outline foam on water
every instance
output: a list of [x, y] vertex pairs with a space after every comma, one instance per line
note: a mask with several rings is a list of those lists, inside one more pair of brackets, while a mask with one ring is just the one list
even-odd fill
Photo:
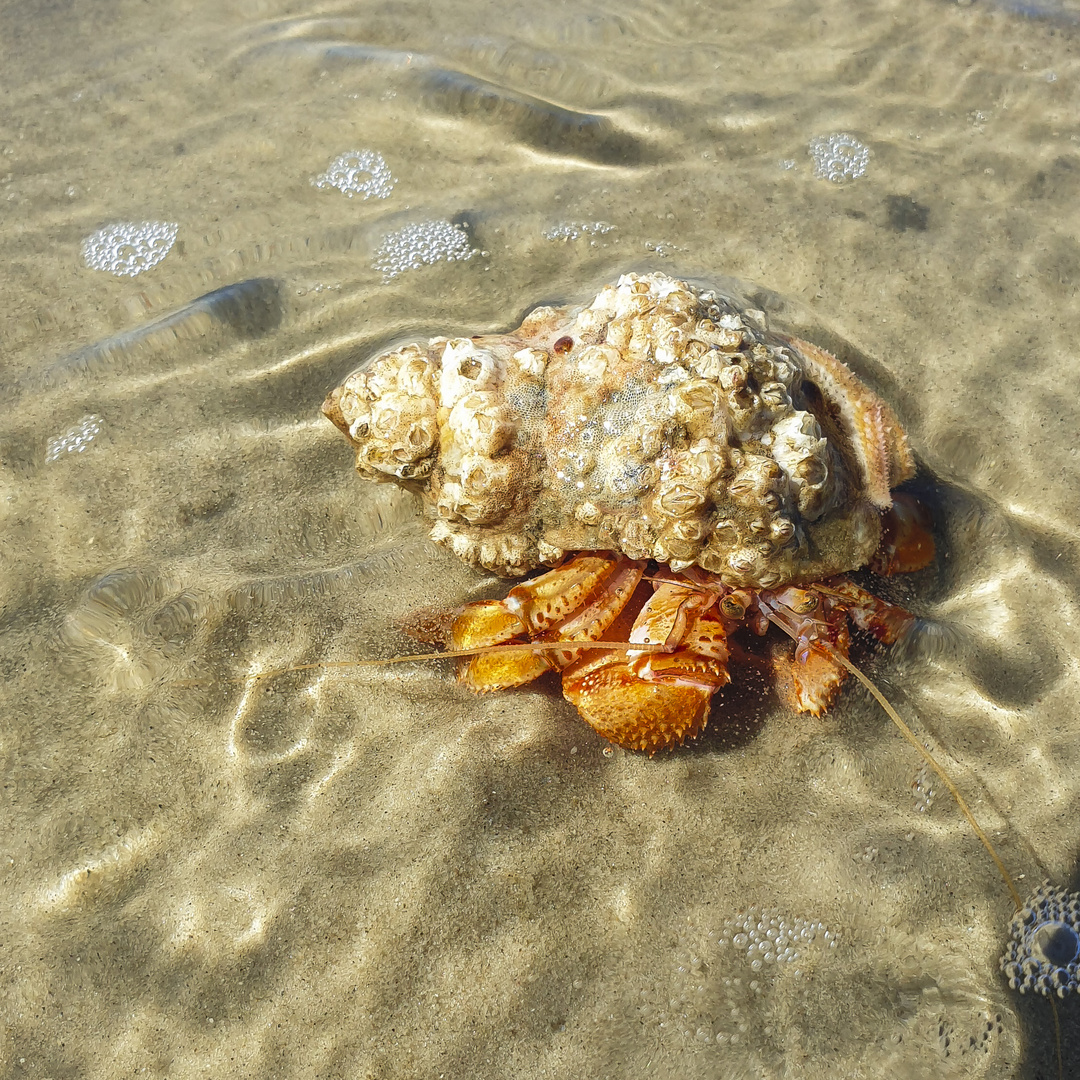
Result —
[[351, 198], [359, 194], [365, 200], [369, 198], [386, 199], [392, 193], [396, 181], [382, 155], [375, 150], [364, 149], [346, 151], [333, 160], [324, 172], [312, 178], [312, 184], [319, 189], [335, 188]]
[[92, 269], [105, 271], [121, 277], [134, 277], [156, 266], [169, 254], [175, 242], [179, 227], [177, 223], [160, 221], [120, 222], [102, 227], [85, 238], [82, 244], [82, 254], [86, 265]]
[[841, 132], [817, 137], [811, 140], [808, 146], [808, 152], [814, 162], [816, 177], [838, 183], [857, 179], [866, 174], [871, 150], [851, 134]]

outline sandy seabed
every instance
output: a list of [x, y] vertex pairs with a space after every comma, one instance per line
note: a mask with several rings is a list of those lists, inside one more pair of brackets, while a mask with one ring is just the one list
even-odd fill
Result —
[[[357, 480], [342, 438], [317, 413], [325, 392], [377, 349], [408, 337], [505, 331], [538, 302], [581, 302], [626, 270], [752, 282], [773, 318], [843, 356], [905, 419], [942, 550], [933, 568], [888, 586], [925, 621], [905, 647], [858, 656], [951, 772], [1025, 895], [1045, 879], [1076, 890], [1080, 770], [1077, 660], [1080, 205], [1080, 10], [944, 3], [739, 3], [720, 13], [695, 3], [339, 4], [311, 10], [273, 0], [238, 11], [196, 1], [175, 5], [7, 5], [0, 149], [3, 411], [0, 427], [0, 826], [0, 1077], [182, 1077], [1053, 1077], [1054, 1027], [1046, 1002], [1012, 992], [998, 969], [1014, 904], [961, 814], [864, 692], [851, 687], [824, 721], [790, 715], [752, 675], [723, 692], [700, 742], [652, 760], [607, 747], [546, 682], [480, 699], [456, 687], [449, 664], [319, 667], [406, 651], [396, 620], [418, 607], [498, 594], [500, 586], [429, 543], [413, 497]], [[1059, 1003], [1067, 1074], [1080, 1059], [1074, 994]], [[305, 667], [257, 682], [252, 673]]]

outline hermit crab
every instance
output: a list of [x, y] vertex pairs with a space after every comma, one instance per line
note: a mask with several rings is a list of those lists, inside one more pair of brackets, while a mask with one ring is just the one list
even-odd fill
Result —
[[919, 504], [892, 491], [916, 471], [906, 437], [893, 411], [833, 355], [808, 342], [768, 330], [764, 315], [720, 294], [653, 272], [625, 275], [581, 309], [536, 308], [513, 333], [408, 344], [378, 355], [328, 395], [322, 412], [347, 435], [364, 479], [393, 482], [421, 494], [433, 539], [469, 562], [506, 577], [525, 577], [504, 599], [474, 602], [425, 622], [415, 636], [438, 641], [460, 656], [460, 682], [480, 693], [522, 685], [551, 670], [561, 672], [564, 695], [599, 733], [616, 744], [652, 754], [702, 732], [714, 693], [729, 682], [728, 662], [739, 659], [764, 666], [793, 708], [819, 715], [831, 704], [848, 672], [849, 623], [890, 644], [912, 625], [914, 617], [843, 576], [866, 566], [884, 575], [924, 567], [934, 555], [931, 535]]

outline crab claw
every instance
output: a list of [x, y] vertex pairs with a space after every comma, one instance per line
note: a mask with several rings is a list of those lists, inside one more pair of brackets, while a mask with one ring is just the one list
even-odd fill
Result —
[[670, 748], [700, 733], [705, 728], [711, 696], [718, 686], [711, 685], [705, 672], [704, 687], [647, 681], [634, 674], [624, 659], [595, 654], [579, 661], [563, 673], [563, 694], [576, 707], [581, 715], [601, 736], [626, 749], [646, 751], [651, 755], [662, 749]]
[[[803, 660], [796, 659], [790, 645], [780, 642], [773, 646], [770, 657], [776, 691], [781, 699], [796, 712], [807, 712], [816, 717], [823, 715], [835, 700], [847, 673], [839, 664], [826, 653], [814, 649], [808, 650]], [[847, 648], [844, 642], [842, 652], [847, 656]], [[839, 649], [840, 643], [834, 642], [833, 647]]]
[[639, 613], [629, 638], [632, 642], [666, 644], [673, 652], [631, 652], [626, 655], [587, 653], [563, 672], [563, 694], [598, 733], [623, 748], [644, 751], [651, 755], [699, 735], [706, 725], [712, 695], [729, 681], [725, 627], [720, 618], [710, 612], [696, 613], [711, 600], [692, 590], [661, 585]]
[[833, 704], [847, 675], [846, 669], [834, 658], [837, 652], [847, 658], [850, 638], [844, 606], [831, 604], [817, 586], [806, 590], [793, 587], [761, 593], [761, 601], [770, 611], [770, 619], [793, 639], [794, 649], [788, 644], [774, 646], [770, 656], [777, 692], [795, 711], [820, 716]]
[[642, 576], [640, 564], [604, 555], [580, 555], [558, 568], [515, 587], [503, 601], [489, 600], [466, 604], [454, 619], [449, 644], [456, 651], [478, 650], [478, 655], [463, 659], [459, 668], [459, 682], [479, 693], [527, 684], [548, 670], [561, 669], [578, 657], [580, 650], [505, 651], [497, 646], [535, 641], [597, 641], [624, 608]]
[[[471, 689], [481, 692], [524, 685], [552, 668], [551, 658], [543, 652], [510, 652], [495, 649], [463, 660], [459, 670], [459, 680]], [[516, 613], [507, 609], [505, 602], [491, 600], [468, 604], [458, 615], [452, 627], [450, 645], [455, 650], [485, 649], [498, 644], [526, 642], [527, 627]]]

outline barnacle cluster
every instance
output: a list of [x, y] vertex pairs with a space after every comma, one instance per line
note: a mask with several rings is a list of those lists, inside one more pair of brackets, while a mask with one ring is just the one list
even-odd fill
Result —
[[1002, 968], [1012, 988], [1023, 994], [1029, 990], [1049, 997], [1052, 993], [1062, 998], [1069, 992], [1080, 989], [1080, 894], [1067, 892], [1044, 883], [1026, 901], [1024, 905], [1014, 916], [1010, 925], [1011, 941], [1001, 961]]
[[695, 564], [734, 585], [764, 588], [815, 580], [865, 565], [879, 542], [879, 509], [890, 505], [889, 490], [914, 469], [901, 430], [892, 412], [833, 357], [813, 345], [767, 331], [761, 311], [744, 310], [725, 296], [658, 274], [625, 275], [579, 311], [537, 307], [512, 334], [440, 339], [390, 350], [347, 378], [325, 401], [323, 411], [351, 440], [362, 477], [394, 481], [422, 492], [433, 524], [431, 536], [468, 561], [509, 577], [558, 562], [568, 551], [617, 550], [633, 559], [654, 559], [680, 571]]

